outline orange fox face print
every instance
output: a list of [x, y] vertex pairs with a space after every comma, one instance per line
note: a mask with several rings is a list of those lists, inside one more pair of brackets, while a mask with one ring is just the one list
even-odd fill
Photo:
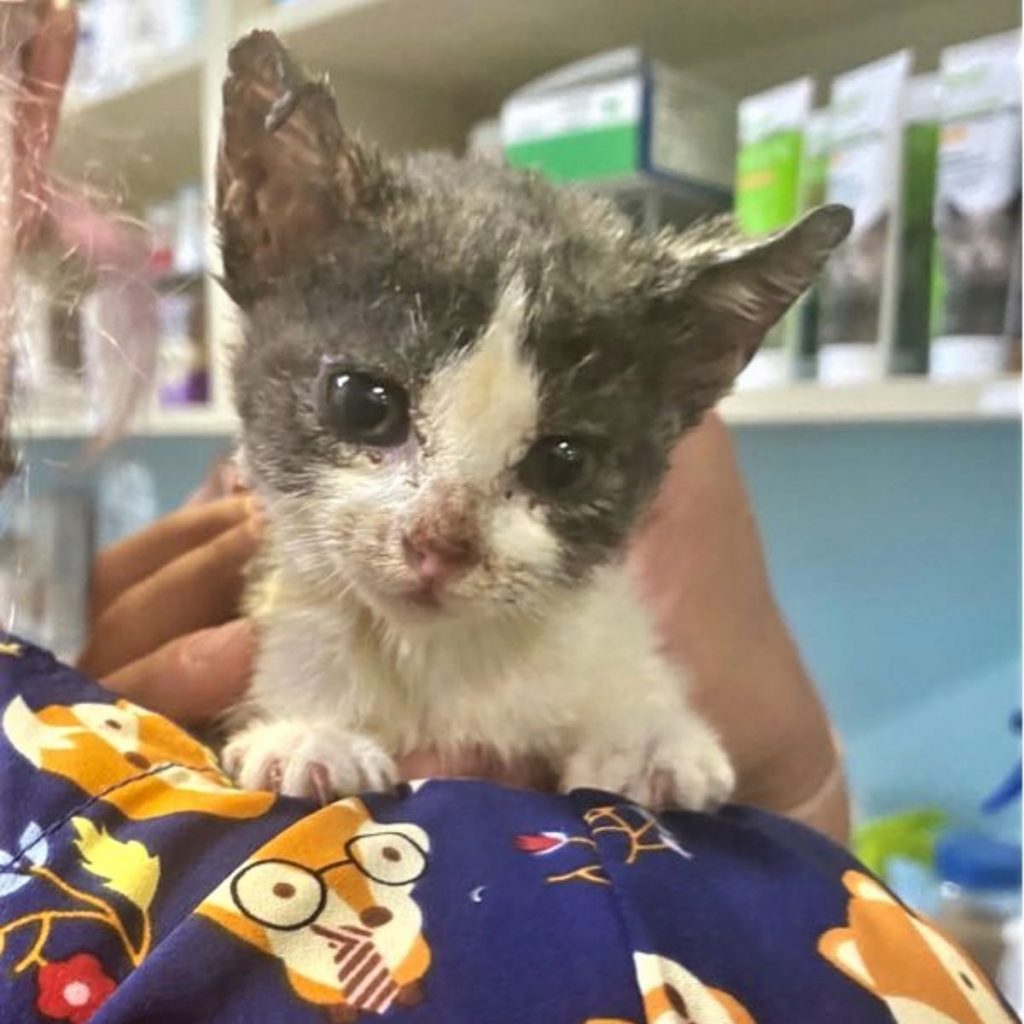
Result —
[[183, 812], [196, 812], [237, 819], [252, 818], [264, 813], [275, 800], [273, 793], [239, 791], [221, 771], [212, 752], [167, 719], [122, 700], [112, 704], [98, 702], [48, 706], [35, 713], [19, 695], [8, 704], [0, 720], [0, 727], [10, 745], [40, 770], [63, 777], [85, 793], [112, 804], [127, 817], [138, 820]]
[[643, 999], [646, 1024], [755, 1024], [754, 1020], [739, 1002], [726, 992], [707, 986], [682, 965], [666, 957], [648, 953], [634, 953], [634, 963], [638, 983]]
[[412, 891], [428, 867], [429, 843], [426, 833], [416, 825], [375, 823], [362, 801], [352, 799], [330, 805], [303, 819], [268, 843], [229, 877], [196, 910], [243, 941], [280, 960], [293, 991], [307, 1001], [332, 1007], [336, 1019], [352, 1019], [361, 1013], [380, 1014], [396, 1003], [409, 1003], [420, 999], [419, 983], [429, 968], [430, 952], [422, 933], [422, 915]]
[[1012, 1024], [1014, 1019], [1004, 1008], [983, 974], [960, 949], [929, 923], [908, 911], [872, 878], [853, 870], [843, 875], [843, 883], [852, 896], [848, 905], [848, 926], [831, 929], [820, 938], [819, 951], [831, 964], [885, 1003], [897, 1024]]

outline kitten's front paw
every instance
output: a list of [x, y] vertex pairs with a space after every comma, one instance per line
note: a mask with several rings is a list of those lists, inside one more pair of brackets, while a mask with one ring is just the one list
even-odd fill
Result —
[[703, 810], [719, 806], [729, 798], [735, 786], [735, 775], [731, 764], [717, 736], [707, 727], [701, 725], [635, 743], [633, 747], [591, 741], [576, 752], [567, 763], [562, 786], [565, 791], [580, 788], [596, 788], [618, 793], [639, 804], [658, 810], [666, 809]]
[[365, 735], [340, 728], [298, 720], [255, 723], [236, 734], [225, 747], [222, 758], [225, 769], [242, 788], [275, 791], [284, 795], [317, 800], [324, 805], [339, 797], [369, 791], [384, 791], [392, 788], [397, 780], [396, 765], [379, 744]]

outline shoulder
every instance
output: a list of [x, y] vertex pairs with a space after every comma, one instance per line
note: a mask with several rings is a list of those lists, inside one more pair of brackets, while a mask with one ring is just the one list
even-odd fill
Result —
[[322, 807], [233, 788], [203, 744], [168, 721], [112, 696], [39, 650], [0, 637], [0, 882], [0, 1002], [30, 1020], [36, 1010], [73, 1019], [66, 988], [108, 1006], [108, 1020], [322, 1019], [324, 1011], [338, 1020], [393, 1011], [415, 1022], [514, 1021], [543, 1007], [545, 1021], [679, 1021], [681, 1005], [696, 1024], [788, 1024], [793, 1018], [891, 1024], [892, 1012], [973, 1024], [1013, 1020], [980, 972], [933, 928], [901, 905], [844, 851], [799, 826], [746, 809], [656, 817], [636, 805], [591, 790], [560, 797], [467, 781], [431, 781]]

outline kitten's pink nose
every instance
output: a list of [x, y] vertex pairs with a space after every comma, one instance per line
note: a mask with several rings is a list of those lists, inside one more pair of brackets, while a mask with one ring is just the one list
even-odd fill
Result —
[[407, 564], [424, 584], [431, 586], [441, 586], [463, 575], [481, 560], [476, 539], [466, 535], [437, 533], [421, 529], [415, 529], [403, 537], [403, 550]]

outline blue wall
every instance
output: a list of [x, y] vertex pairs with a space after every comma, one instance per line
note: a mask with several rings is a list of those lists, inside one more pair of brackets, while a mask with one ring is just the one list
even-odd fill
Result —
[[1005, 723], [1020, 700], [1021, 447], [1019, 426], [1005, 423], [931, 426], [748, 429], [739, 432], [740, 455], [758, 513], [776, 592], [845, 740], [857, 804], [866, 814], [937, 801], [963, 817], [1011, 769], [1020, 748]]
[[[122, 442], [103, 456], [104, 460], [131, 459], [142, 461], [153, 473], [160, 510], [168, 511], [180, 504], [202, 480], [215, 458], [230, 447], [224, 439], [191, 438], [132, 438]], [[84, 463], [84, 451], [79, 442], [47, 441], [33, 441], [22, 448], [28, 474], [28, 491], [42, 493], [54, 486], [90, 486], [94, 467]]]
[[[964, 817], [1012, 764], [1019, 746], [1004, 724], [1020, 700], [1021, 437], [1017, 425], [1004, 423], [949, 426], [748, 427], [737, 432], [740, 454], [757, 511], [777, 593], [846, 744], [857, 804], [867, 814], [936, 801]], [[161, 505], [169, 509], [191, 490], [221, 445], [205, 439], [133, 441], [124, 448], [154, 466]], [[31, 446], [34, 487], [42, 487], [63, 474], [52, 463], [67, 463], [75, 450], [68, 444], [40, 443]]]

